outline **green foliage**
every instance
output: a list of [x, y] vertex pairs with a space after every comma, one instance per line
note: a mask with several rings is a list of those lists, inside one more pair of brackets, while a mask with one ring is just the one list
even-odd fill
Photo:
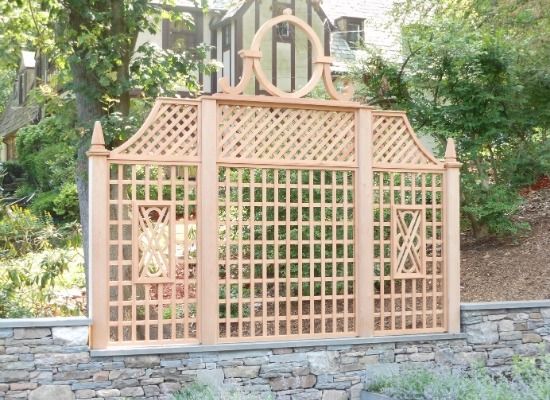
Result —
[[14, 80], [15, 75], [13, 69], [9, 68], [5, 66], [4, 67], [0, 66], [0, 115], [2, 115], [9, 100], [11, 98], [13, 87], [12, 87]]
[[0, 257], [4, 260], [18, 258], [26, 255], [26, 254], [54, 248], [71, 247], [75, 246], [79, 244], [79, 236], [78, 227], [74, 224], [70, 224], [58, 227], [54, 224], [52, 218], [46, 214], [39, 216], [32, 213], [29, 209], [25, 209], [17, 206], [7, 207], [7, 213], [0, 220]]
[[269, 400], [274, 399], [272, 395], [268, 393], [264, 394], [260, 393], [245, 393], [236, 388], [233, 390], [220, 390], [214, 389], [206, 385], [195, 383], [187, 386], [173, 396], [173, 400], [216, 400], [220, 399], [227, 400]]
[[[17, 259], [7, 260], [0, 271], [0, 318], [59, 316], [80, 315], [84, 313], [84, 302], [81, 289], [84, 285], [84, 278], [82, 256], [74, 250], [52, 249], [29, 254]], [[76, 292], [77, 296], [61, 296], [69, 290]]]
[[45, 118], [35, 125], [29, 125], [19, 130], [17, 137], [17, 143], [18, 161], [28, 174], [28, 180], [40, 190], [49, 190], [56, 187], [61, 187], [65, 182], [74, 180], [75, 157], [76, 159], [75, 149], [76, 135], [69, 125], [60, 118], [51, 116]]
[[76, 250], [80, 244], [80, 234], [75, 224], [56, 227], [49, 215], [37, 216], [27, 209], [14, 206], [8, 208], [6, 213], [0, 220], [0, 259], [2, 259], [2, 268], [0, 272], [0, 318], [28, 316], [69, 315], [82, 313], [84, 304], [56, 303], [56, 290], [62, 288], [83, 287], [82, 257]]
[[376, 377], [367, 390], [385, 394], [399, 400], [475, 400], [479, 399], [498, 400], [547, 399], [550, 394], [550, 356], [546, 355], [540, 358], [518, 358], [514, 360], [513, 372], [511, 377], [497, 376], [491, 376], [486, 368], [477, 368], [468, 373], [458, 374], [443, 370], [429, 370], [420, 368], [406, 369], [397, 374]]
[[20, 194], [32, 194], [31, 208], [36, 214], [40, 215], [46, 212], [63, 221], [73, 221], [78, 220], [78, 202], [75, 183], [76, 136], [69, 123], [61, 116], [51, 116], [45, 118], [35, 125], [31, 125], [21, 129], [17, 137], [17, 149], [19, 156], [18, 162], [26, 173], [26, 186], [20, 190]]
[[474, 232], [479, 236], [485, 236], [488, 232], [497, 236], [516, 235], [522, 233], [529, 229], [529, 224], [513, 221], [511, 217], [516, 213], [523, 201], [520, 195], [508, 185], [498, 184], [488, 185], [484, 187], [470, 180], [475, 177], [469, 174], [464, 174], [462, 181], [462, 192], [464, 197], [468, 199], [467, 203], [463, 204], [462, 211], [468, 218]]
[[522, 230], [511, 218], [518, 204], [517, 190], [550, 172], [547, 151], [550, 147], [550, 65], [541, 61], [550, 57], [550, 40], [539, 36], [550, 28], [550, 10], [514, 0], [503, 3], [488, 2], [484, 0], [430, 1], [406, 0], [398, 4], [395, 11], [396, 22], [401, 24], [405, 58], [399, 61], [386, 59], [371, 49], [367, 49], [370, 56], [353, 67], [352, 77], [359, 86], [358, 96], [364, 101], [387, 108], [401, 108], [406, 110], [419, 133], [435, 137], [441, 155], [446, 139], [450, 136], [457, 141], [459, 158], [462, 163], [463, 186], [462, 209], [477, 237], [486, 234], [513, 234]]

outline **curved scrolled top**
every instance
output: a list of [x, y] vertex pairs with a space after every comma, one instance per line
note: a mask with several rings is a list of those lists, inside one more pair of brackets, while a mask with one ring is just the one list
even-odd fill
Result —
[[[296, 98], [304, 97], [312, 91], [321, 79], [323, 79], [326, 90], [333, 100], [350, 100], [353, 95], [353, 88], [350, 84], [345, 87], [343, 92], [339, 92], [335, 87], [332, 81], [330, 65], [332, 64], [332, 58], [324, 55], [322, 43], [312, 28], [304, 21], [293, 15], [291, 9], [285, 9], [282, 15], [278, 16], [267, 21], [260, 27], [253, 38], [250, 49], [246, 50], [242, 50], [238, 53], [243, 60], [243, 75], [239, 83], [235, 87], [231, 86], [225, 77], [219, 80], [220, 87], [224, 93], [236, 95], [242, 94], [247, 85], [254, 75], [260, 84], [270, 94], [274, 96]], [[304, 32], [311, 44], [312, 50], [312, 59], [313, 66], [310, 80], [301, 88], [293, 92], [287, 92], [276, 87], [267, 77], [261, 66], [261, 61], [262, 53], [260, 49], [264, 37], [274, 26], [286, 22], [290, 23]]]

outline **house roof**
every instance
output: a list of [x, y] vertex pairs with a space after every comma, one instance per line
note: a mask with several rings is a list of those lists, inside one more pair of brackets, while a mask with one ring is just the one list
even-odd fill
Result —
[[331, 23], [334, 24], [337, 19], [344, 17], [359, 18], [366, 19], [369, 15], [369, 11], [366, 0], [358, 1], [360, 0], [322, 0], [321, 6]]
[[39, 112], [39, 107], [33, 104], [18, 106], [12, 102], [0, 117], [0, 137], [4, 137], [33, 122], [38, 118]]
[[331, 33], [330, 46], [330, 53], [334, 60], [332, 67], [332, 71], [337, 73], [342, 72], [346, 72], [348, 69], [348, 64], [355, 60], [355, 56], [354, 52], [350, 47], [346, 39], [345, 34], [338, 32]]
[[[214, 10], [227, 10], [235, 6], [235, 4], [239, 4], [243, 2], [243, 0], [208, 0], [208, 8]], [[175, 6], [190, 8], [197, 8], [197, 3], [200, 3], [200, 1], [192, 0], [175, 0]], [[153, 2], [160, 4], [160, 0], [154, 0]]]

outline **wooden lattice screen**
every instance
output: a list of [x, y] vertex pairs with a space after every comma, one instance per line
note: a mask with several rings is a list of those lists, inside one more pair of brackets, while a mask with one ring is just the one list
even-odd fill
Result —
[[[445, 162], [435, 159], [420, 143], [403, 113], [376, 110], [341, 98], [325, 77], [330, 60], [319, 55], [316, 60], [333, 100], [294, 99], [303, 95], [271, 93], [279, 97], [241, 96], [238, 88], [225, 87], [228, 93], [202, 97], [196, 100], [159, 99], [141, 129], [123, 145], [111, 151], [106, 150], [100, 125], [96, 123], [90, 151], [90, 265], [92, 269], [92, 347], [99, 348], [122, 345], [181, 344], [206, 344], [287, 339], [347, 337], [434, 332], [457, 332], [459, 328], [458, 166], [452, 141], [448, 145]], [[245, 80], [258, 73], [258, 50], [253, 48], [242, 55], [245, 60]], [[297, 18], [287, 15], [273, 19], [301, 25]]]

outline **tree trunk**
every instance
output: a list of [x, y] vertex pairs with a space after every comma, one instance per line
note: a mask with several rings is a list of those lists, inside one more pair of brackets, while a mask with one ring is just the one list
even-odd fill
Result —
[[[77, 115], [77, 131], [79, 131], [81, 136], [78, 146], [77, 152], [76, 183], [80, 208], [80, 219], [82, 230], [82, 240], [84, 255], [85, 271], [87, 286], [87, 296], [89, 300], [89, 231], [89, 207], [88, 174], [88, 159], [86, 153], [90, 146], [90, 142], [93, 123], [101, 118], [104, 113], [101, 102], [96, 98], [80, 91], [75, 91]], [[85, 68], [79, 63], [76, 62], [71, 64], [71, 68], [75, 84], [84, 87], [95, 87], [95, 82], [86, 73]]]

